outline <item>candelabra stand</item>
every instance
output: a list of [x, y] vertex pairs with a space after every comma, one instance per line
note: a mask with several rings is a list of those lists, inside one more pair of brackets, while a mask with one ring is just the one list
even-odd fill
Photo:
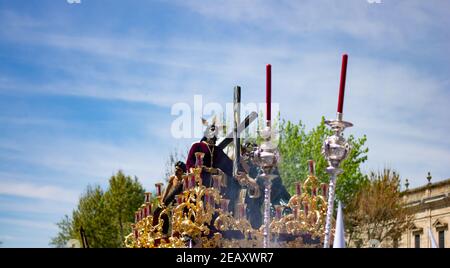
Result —
[[270, 125], [270, 121], [268, 121], [267, 125], [264, 129], [260, 131], [260, 134], [263, 139], [263, 141], [256, 151], [255, 150], [254, 159], [255, 163], [260, 167], [263, 173], [259, 177], [264, 180], [264, 213], [263, 234], [264, 238], [263, 243], [263, 248], [268, 248], [270, 239], [270, 209], [271, 205], [270, 200], [270, 196], [272, 181], [277, 176], [272, 174], [273, 170], [277, 165], [279, 158], [279, 153], [276, 147], [272, 142], [272, 131]]
[[345, 128], [352, 127], [354, 124], [342, 120], [342, 113], [337, 113], [337, 120], [326, 120], [325, 123], [333, 130], [334, 134], [325, 139], [322, 149], [322, 153], [328, 162], [327, 173], [330, 173], [329, 192], [327, 210], [326, 223], [325, 227], [324, 248], [328, 248], [330, 243], [331, 225], [332, 216], [334, 208], [335, 191], [336, 177], [344, 171], [339, 168], [340, 164], [347, 156], [351, 148], [349, 144], [342, 135]]

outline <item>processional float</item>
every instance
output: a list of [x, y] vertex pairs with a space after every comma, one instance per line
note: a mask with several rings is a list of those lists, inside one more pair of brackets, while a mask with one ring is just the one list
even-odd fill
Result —
[[[272, 179], [276, 177], [273, 172], [281, 158], [273, 138], [275, 133], [271, 124], [271, 64], [266, 65], [266, 122], [258, 131], [263, 142], [245, 154], [260, 168], [259, 178], [264, 181], [263, 223], [260, 228], [254, 229], [247, 218], [247, 205], [243, 199], [238, 200], [234, 211], [229, 211], [230, 200], [223, 197], [224, 177], [223, 171], [212, 175], [212, 184], [210, 188], [202, 184], [202, 175], [204, 153], [195, 152], [195, 167], [191, 168], [182, 178], [183, 189], [173, 202], [167, 205], [162, 200], [162, 183], [156, 183], [156, 198], [152, 199], [152, 193], [146, 192], [144, 202], [135, 214], [135, 222], [132, 226], [133, 231], [125, 237], [125, 246], [133, 248], [172, 248], [187, 247], [220, 248], [239, 247], [321, 247], [328, 248], [333, 230], [332, 225], [334, 206], [336, 178], [342, 171], [339, 166], [349, 153], [350, 146], [343, 136], [344, 129], [353, 125], [343, 120], [343, 106], [348, 55], [343, 55], [337, 114], [337, 119], [324, 121], [335, 132], [324, 140], [322, 152], [328, 163], [327, 171], [330, 175], [329, 185], [320, 182], [315, 175], [315, 160], [308, 160], [309, 174], [302, 184], [299, 180], [295, 186], [295, 193], [286, 205], [275, 205], [273, 217], [271, 213], [271, 195]], [[240, 123], [241, 87], [234, 87], [233, 111], [233, 129], [217, 147], [223, 149], [230, 144], [234, 144], [233, 177], [238, 175], [241, 152], [240, 133], [257, 118], [257, 113], [253, 112]], [[169, 226], [169, 230], [164, 230], [164, 224]]]

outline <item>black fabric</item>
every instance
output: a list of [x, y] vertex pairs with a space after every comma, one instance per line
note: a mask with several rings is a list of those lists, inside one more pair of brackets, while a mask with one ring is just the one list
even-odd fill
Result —
[[[155, 226], [159, 224], [159, 217], [163, 209], [161, 208], [163, 207], [158, 206], [153, 213], [152, 225]], [[169, 220], [167, 214], [163, 214], [161, 217], [161, 218], [163, 221], [163, 227], [162, 225], [163, 233], [166, 234], [167, 234], [170, 226], [169, 224]]]
[[[256, 180], [260, 190], [260, 195], [258, 198], [254, 198], [246, 197], [247, 209], [247, 216], [249, 221], [253, 228], [258, 229], [262, 225], [263, 221], [264, 194], [264, 180], [259, 177], [259, 173], [258, 169], [255, 165], [251, 165], [249, 175], [252, 177], [257, 177]], [[287, 203], [291, 197], [287, 190], [283, 184], [278, 169], [275, 169], [273, 173], [278, 176], [272, 180], [271, 193], [271, 213], [273, 217], [274, 211], [274, 206], [283, 203]]]

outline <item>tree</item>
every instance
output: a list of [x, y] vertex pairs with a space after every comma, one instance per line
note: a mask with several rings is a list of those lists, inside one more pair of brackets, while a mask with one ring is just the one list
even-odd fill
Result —
[[134, 220], [134, 211], [143, 203], [144, 189], [135, 176], [134, 180], [129, 176], [125, 176], [120, 170], [116, 175], [111, 177], [109, 181], [109, 187], [104, 196], [107, 207], [111, 211], [112, 218], [118, 226], [120, 235], [117, 242], [119, 245], [123, 246], [123, 239], [125, 235], [131, 232], [131, 224]]
[[113, 215], [111, 210], [107, 208], [107, 205], [105, 201], [103, 190], [98, 186], [93, 187], [88, 186], [86, 194], [80, 198], [78, 209], [73, 214], [73, 221], [72, 225], [75, 232], [76, 231], [76, 237], [81, 241], [79, 233], [80, 228], [83, 227], [90, 247], [96, 248], [101, 247], [118, 247], [117, 241], [119, 238], [118, 230], [116, 222], [112, 221]]
[[[309, 132], [305, 131], [305, 126], [301, 121], [297, 124], [287, 121], [282, 121], [279, 143], [279, 148], [281, 159], [279, 166], [280, 173], [284, 183], [292, 195], [294, 193], [295, 187], [295, 182], [305, 180], [308, 175], [308, 166], [307, 161], [311, 159], [316, 161], [316, 175], [320, 182], [328, 183], [330, 177], [326, 170], [328, 164], [321, 152], [323, 143], [327, 136], [334, 134], [325, 124], [325, 119], [322, 117], [321, 123]], [[352, 148], [347, 158], [340, 164], [344, 172], [338, 176], [336, 187], [336, 197], [345, 204], [356, 194], [367, 179], [362, 173], [359, 166], [367, 160], [368, 149], [364, 146], [367, 139], [366, 136], [359, 138], [350, 135], [347, 139]]]
[[134, 213], [139, 206], [143, 201], [143, 196], [144, 190], [136, 178], [133, 179], [119, 171], [116, 175], [112, 176], [109, 181], [109, 187], [105, 193], [100, 186], [88, 186], [85, 193], [81, 196], [77, 207], [73, 212], [71, 217], [65, 215], [63, 219], [57, 223], [59, 230], [57, 236], [52, 239], [50, 244], [57, 247], [65, 247], [66, 243], [71, 239], [77, 239], [82, 242], [80, 234], [80, 228], [83, 228], [90, 247], [96, 248], [107, 247], [109, 248], [122, 247], [125, 234], [131, 231], [131, 224], [134, 219]]
[[68, 241], [73, 238], [76, 233], [73, 229], [72, 226], [72, 222], [71, 218], [67, 215], [64, 215], [64, 217], [61, 221], [56, 224], [58, 226], [59, 230], [58, 235], [51, 240], [50, 245], [52, 245], [56, 247], [61, 248], [65, 247]]
[[363, 186], [352, 201], [345, 207], [346, 221], [346, 226], [348, 227], [349, 243], [358, 244], [358, 241], [375, 239], [382, 242], [389, 238], [394, 240], [400, 238], [401, 234], [407, 229], [411, 222], [413, 217], [409, 209], [404, 206], [403, 200], [400, 194], [400, 178], [399, 174], [389, 169], [385, 169], [381, 172], [376, 173], [372, 172], [369, 174], [370, 181]]

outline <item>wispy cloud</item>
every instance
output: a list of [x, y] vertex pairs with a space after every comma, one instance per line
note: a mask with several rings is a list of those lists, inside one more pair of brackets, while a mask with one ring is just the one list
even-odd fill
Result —
[[66, 189], [60, 187], [44, 185], [39, 185], [34, 183], [30, 183], [9, 181], [4, 181], [3, 178], [0, 182], [0, 194], [18, 196], [18, 197], [35, 198], [39, 199], [60, 201], [64, 202], [75, 203], [78, 196], [77, 192]]
[[440, 8], [430, 8], [429, 4], [423, 1], [385, 1], [380, 5], [371, 5], [365, 0], [356, 0], [335, 2], [326, 0], [302, 1], [247, 1], [229, 0], [210, 2], [201, 2], [193, 0], [177, 1], [177, 3], [214, 21], [221, 20], [237, 24], [247, 23], [262, 31], [281, 32], [291, 34], [312, 34], [316, 36], [324, 33], [329, 34], [339, 34], [343, 33], [348, 36], [366, 41], [377, 41], [366, 45], [373, 46], [400, 45], [405, 46], [408, 41], [421, 38], [425, 29], [436, 27], [443, 29], [436, 17], [440, 19], [449, 18], [443, 14], [450, 8], [449, 3], [444, 1], [436, 3]]
[[[31, 90], [35, 92], [68, 95], [84, 96], [109, 100], [121, 100], [131, 102], [143, 102], [165, 107], [169, 107], [178, 101], [191, 101], [194, 93], [206, 93], [205, 100], [227, 99], [234, 80], [244, 86], [244, 97], [254, 101], [262, 100], [264, 83], [262, 66], [269, 61], [274, 65], [274, 100], [280, 103], [282, 117], [289, 119], [302, 119], [311, 126], [318, 122], [322, 115], [333, 116], [336, 99], [339, 70], [340, 52], [335, 49], [305, 47], [306, 53], [298, 53], [296, 48], [289, 44], [269, 45], [246, 39], [237, 44], [232, 40], [212, 41], [185, 40], [173, 38], [170, 42], [147, 41], [139, 38], [128, 39], [122, 50], [116, 49], [116, 45], [121, 46], [121, 40], [109, 37], [80, 36], [58, 33], [51, 34], [34, 33], [38, 38], [18, 41], [28, 43], [33, 42], [65, 51], [74, 49], [94, 56], [89, 63], [56, 62], [56, 66], [77, 79], [72, 81], [58, 80], [39, 85], [26, 86], [19, 83], [13, 88]], [[449, 81], [441, 81], [407, 62], [392, 61], [388, 59], [359, 56], [350, 56], [346, 106], [346, 116], [355, 123], [360, 133], [365, 133], [378, 142], [378, 148], [391, 148], [382, 145], [384, 138], [402, 135], [407, 140], [414, 139], [419, 142], [431, 143], [431, 148], [439, 149], [438, 143], [449, 129], [441, 124], [450, 111], [445, 103], [450, 97], [445, 89]], [[45, 158], [34, 158], [42, 163], [48, 160], [49, 164], [55, 162], [60, 167], [87, 170], [90, 163], [97, 163], [97, 170], [105, 171], [115, 165], [136, 167], [145, 165], [136, 157], [104, 161], [100, 152], [95, 160], [88, 155], [84, 165], [82, 160], [72, 161], [51, 152]], [[112, 67], [101, 70], [92, 67], [93, 63], [104, 62], [109, 63], [112, 57], [127, 63], [140, 62], [147, 68], [166, 65], [163, 72], [146, 77], [144, 73], [132, 73], [112, 62]], [[417, 149], [416, 153], [407, 155], [399, 154], [384, 156], [374, 153], [370, 155], [370, 162], [376, 166], [388, 161], [403, 166], [405, 159], [417, 158], [421, 149]], [[102, 151], [110, 156], [113, 148], [91, 146], [87, 151]], [[251, 20], [256, 22], [265, 18], [265, 11], [261, 10]], [[338, 20], [342, 10], [335, 6], [332, 20]], [[230, 8], [242, 9], [246, 13], [247, 4], [233, 4]], [[425, 25], [429, 24], [427, 15], [420, 8], [416, 12], [422, 14]], [[123, 159], [133, 159], [137, 164], [123, 164]], [[338, 24], [335, 28], [343, 32], [347, 26]], [[273, 11], [286, 13], [285, 6]], [[432, 135], [423, 131], [425, 127], [433, 130]], [[384, 21], [375, 26], [385, 30]], [[167, 59], [172, 59], [178, 64], [167, 64]], [[196, 10], [208, 17], [209, 11]], [[362, 24], [360, 29], [371, 29], [366, 25]], [[157, 54], [154, 49], [166, 47]], [[246, 19], [236, 15], [236, 20]], [[425, 171], [410, 176], [417, 177]], [[308, 3], [306, 10], [314, 6]], [[210, 7], [213, 13], [219, 10]], [[180, 74], [190, 74], [180, 78]], [[299, 102], [302, 108], [298, 110]], [[433, 157], [440, 163], [439, 158]]]
[[[136, 144], [116, 145], [105, 143], [82, 140], [61, 140], [45, 141], [41, 140], [42, 143], [36, 144], [30, 143], [20, 145], [21, 150], [7, 156], [10, 161], [16, 161], [30, 163], [45, 168], [53, 172], [59, 172], [65, 174], [71, 174], [71, 178], [78, 177], [78, 181], [104, 183], [112, 175], [120, 169], [124, 170], [128, 174], [137, 175], [144, 183], [155, 182], [159, 179], [164, 172], [159, 168], [164, 165], [165, 159], [161, 159], [160, 155], [151, 144]], [[31, 185], [17, 185], [5, 184], [4, 186], [12, 187], [11, 190], [1, 189], [5, 194], [9, 191], [14, 191], [18, 193], [25, 193], [32, 189]], [[47, 194], [56, 198], [62, 195], [53, 195], [52, 191], [58, 192], [56, 188], [49, 188], [43, 187], [40, 192], [34, 194], [38, 196]], [[28, 194], [33, 196], [33, 191]], [[64, 179], [61, 183], [65, 183]]]
[[57, 229], [56, 225], [51, 223], [38, 221], [32, 220], [28, 220], [12, 218], [0, 218], [0, 224], [5, 225], [11, 225], [23, 227], [28, 228], [38, 229], [42, 229], [56, 231]]
[[[2, 195], [0, 198], [0, 213], [7, 213], [17, 215], [21, 215], [28, 214], [41, 217], [55, 217], [59, 219], [62, 215], [68, 214], [69, 216], [76, 205], [76, 200], [72, 200], [72, 202], [66, 202], [58, 200], [55, 200], [55, 198], [50, 199], [46, 199], [30, 197], [24, 198], [18, 195]], [[73, 194], [78, 194], [78, 191], [71, 190], [75, 193]]]
[[15, 238], [14, 236], [6, 235], [0, 235], [0, 241], [10, 240], [14, 240]]

